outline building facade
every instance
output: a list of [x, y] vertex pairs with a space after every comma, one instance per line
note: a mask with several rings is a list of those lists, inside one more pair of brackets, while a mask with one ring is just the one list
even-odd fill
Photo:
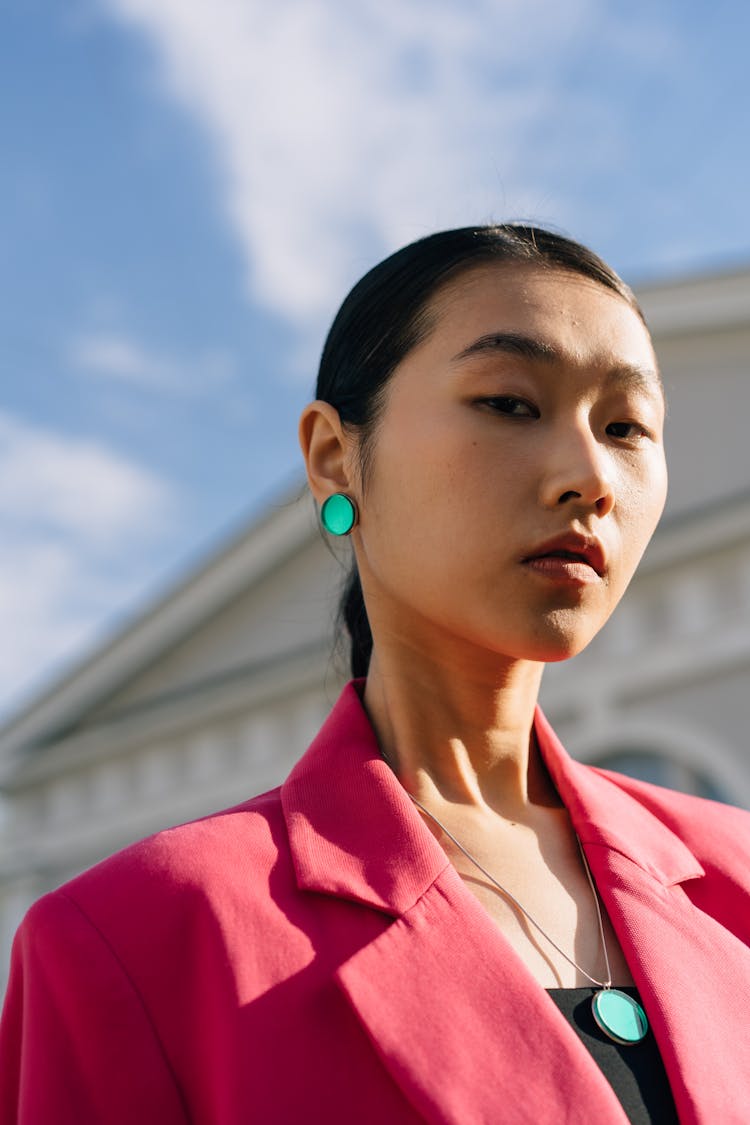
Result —
[[[149, 832], [241, 801], [278, 783], [311, 741], [348, 675], [333, 642], [337, 597], [346, 566], [347, 543], [332, 551], [319, 532], [310, 498], [300, 487], [213, 555], [210, 561], [0, 729], [0, 790], [5, 811], [0, 826], [0, 989], [14, 930], [31, 901], [83, 868]], [[750, 767], [746, 731], [750, 714], [750, 458], [744, 429], [750, 412], [750, 270], [653, 284], [639, 291], [661, 363], [669, 404], [670, 497], [664, 519], [622, 603], [603, 631], [578, 658], [546, 669], [541, 702], [564, 742], [577, 757], [750, 808]]]

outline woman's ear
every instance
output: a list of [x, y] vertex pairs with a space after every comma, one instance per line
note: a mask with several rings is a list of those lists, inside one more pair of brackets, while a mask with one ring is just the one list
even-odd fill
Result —
[[334, 492], [350, 492], [353, 483], [351, 470], [352, 458], [352, 439], [346, 435], [337, 410], [327, 402], [316, 400], [306, 406], [301, 415], [299, 426], [299, 440], [306, 466], [309, 486], [316, 501], [320, 503]]

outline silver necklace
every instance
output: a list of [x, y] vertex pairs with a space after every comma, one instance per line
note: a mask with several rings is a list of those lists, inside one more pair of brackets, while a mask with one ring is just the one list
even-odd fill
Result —
[[[596, 908], [600, 937], [606, 968], [606, 981], [599, 981], [586, 971], [555, 942], [521, 904], [466, 848], [445, 826], [441, 821], [412, 795], [407, 793], [414, 805], [425, 815], [431, 819], [462, 853], [506, 898], [534, 927], [559, 954], [598, 988], [592, 998], [592, 1014], [597, 1025], [610, 1039], [621, 1045], [633, 1045], [643, 1040], [649, 1027], [645, 1012], [639, 1003], [632, 997], [618, 989], [612, 987], [612, 977], [599, 898], [587, 859], [580, 840], [576, 833], [576, 839]], [[383, 754], [386, 764], [391, 765]]]

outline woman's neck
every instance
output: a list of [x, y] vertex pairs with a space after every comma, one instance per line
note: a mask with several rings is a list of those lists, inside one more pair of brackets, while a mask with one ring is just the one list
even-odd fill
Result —
[[533, 715], [544, 665], [529, 661], [509, 661], [493, 668], [488, 680], [462, 675], [412, 651], [406, 660], [387, 650], [373, 653], [364, 694], [364, 703], [384, 755], [408, 792], [431, 808], [448, 803], [493, 812], [514, 821], [526, 819], [531, 806], [558, 807], [560, 802], [533, 739]]

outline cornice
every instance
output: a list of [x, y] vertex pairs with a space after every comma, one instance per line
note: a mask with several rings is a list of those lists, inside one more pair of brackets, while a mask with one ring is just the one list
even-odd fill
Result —
[[657, 530], [638, 569], [637, 577], [696, 561], [744, 542], [750, 543], [750, 493], [743, 492], [694, 509], [665, 516]]
[[228, 670], [226, 675], [184, 685], [184, 689], [151, 699], [143, 705], [129, 708], [100, 724], [62, 738], [48, 746], [37, 747], [33, 753], [20, 753], [6, 762], [0, 771], [0, 790], [9, 794], [103, 762], [153, 743], [179, 738], [188, 733], [231, 721], [234, 716], [270, 706], [312, 690], [318, 690], [327, 679], [333, 684], [332, 699], [340, 688], [342, 680], [333, 667], [331, 643], [327, 638], [318, 643], [262, 662]]
[[318, 533], [311, 500], [297, 488], [294, 495], [273, 506], [266, 516], [248, 528], [154, 604], [150, 605], [131, 623], [0, 728], [0, 761], [10, 759], [21, 750], [59, 739], [77, 720], [131, 677], [199, 627], [226, 604], [305, 545]]
[[659, 282], [636, 287], [636, 294], [658, 348], [659, 341], [674, 336], [692, 336], [698, 333], [713, 332], [742, 327], [750, 328], [750, 267], [731, 271]]

